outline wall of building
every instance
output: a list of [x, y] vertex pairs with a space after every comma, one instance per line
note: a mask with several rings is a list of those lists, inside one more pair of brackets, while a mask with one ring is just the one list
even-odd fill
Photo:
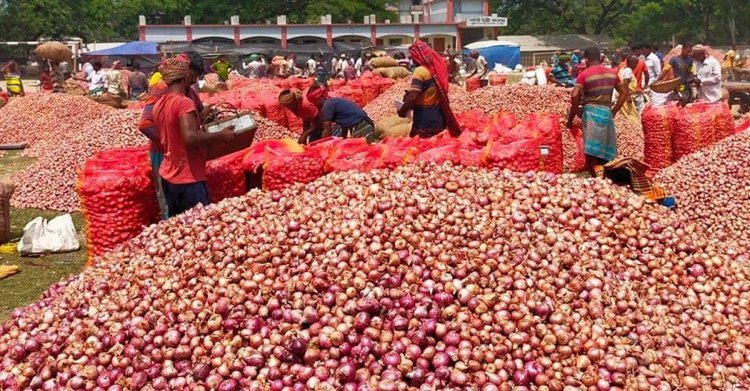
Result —
[[430, 3], [430, 10], [429, 14], [431, 23], [446, 23], [448, 20], [448, 15], [447, 2], [444, 0], [438, 0]]
[[470, 17], [483, 16], [484, 14], [484, 0], [454, 0], [454, 13], [456, 21], [463, 20]]

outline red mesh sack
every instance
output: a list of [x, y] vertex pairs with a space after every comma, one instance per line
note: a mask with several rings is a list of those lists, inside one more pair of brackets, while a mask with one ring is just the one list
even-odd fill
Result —
[[487, 126], [493, 135], [494, 138], [497, 135], [505, 133], [514, 128], [518, 123], [516, 116], [512, 113], [500, 111], [501, 112], [497, 112], [490, 117]]
[[450, 143], [439, 143], [423, 151], [416, 157], [415, 161], [419, 162], [423, 162], [441, 164], [447, 161], [450, 161], [455, 164], [460, 164], [461, 161], [459, 143], [454, 141]]
[[207, 185], [209, 198], [211, 203], [215, 203], [227, 198], [239, 196], [246, 193], [245, 173], [242, 164], [243, 158], [247, 151], [242, 150], [207, 162], [206, 167]]
[[92, 263], [94, 258], [107, 252], [138, 235], [144, 227], [158, 221], [160, 212], [149, 166], [140, 164], [130, 165], [123, 164], [118, 169], [97, 169], [96, 167], [114, 166], [113, 162], [88, 164], [80, 173], [77, 188], [81, 201], [81, 208], [86, 228], [86, 237], [89, 254], [89, 263]]
[[240, 98], [239, 106], [234, 106], [240, 109], [247, 110], [251, 110], [255, 112], [264, 117], [267, 116], [265, 107], [261, 98], [257, 94], [249, 93]]
[[507, 77], [503, 75], [491, 75], [489, 80], [489, 84], [493, 86], [498, 85], [505, 85], [507, 81]]
[[715, 142], [723, 139], [734, 134], [734, 119], [731, 110], [726, 102], [722, 102], [714, 105], [715, 115], [714, 121], [715, 133]]
[[395, 83], [395, 81], [389, 78], [379, 77], [374, 79], [376, 84], [378, 88], [378, 95], [382, 94], [389, 90]]
[[378, 145], [367, 145], [366, 147], [347, 150], [336, 148], [334, 153], [332, 153], [327, 162], [326, 167], [326, 172], [351, 171], [357, 171], [366, 172], [379, 167], [383, 148]]
[[580, 172], [586, 170], [586, 161], [584, 145], [582, 129], [581, 128], [580, 122], [574, 125], [570, 129], [570, 133], [574, 140], [576, 145], [576, 149], [571, 168], [570, 167], [571, 172]]
[[471, 92], [477, 90], [481, 88], [481, 80], [477, 75], [466, 80], [466, 87], [468, 92]]
[[486, 162], [487, 148], [459, 148], [459, 154], [460, 164], [464, 166], [479, 167], [484, 167]]
[[276, 97], [267, 97], [263, 100], [263, 104], [266, 118], [284, 127], [288, 127], [287, 115], [286, 112], [287, 110], [280, 105]]
[[338, 142], [340, 142], [342, 139], [338, 137], [327, 137], [322, 139], [314, 141], [306, 146], [304, 150], [316, 152], [324, 161], [327, 161], [330, 155], [335, 148]]
[[750, 130], [750, 118], [749, 118], [738, 124], [734, 130], [735, 134]]
[[648, 105], [644, 110], [642, 116], [642, 124], [644, 139], [644, 162], [650, 166], [653, 170], [660, 170], [667, 167], [672, 164], [673, 160], [672, 134], [677, 121], [676, 119], [679, 114], [679, 110], [676, 105], [658, 106]]
[[342, 79], [335, 79], [329, 81], [328, 86], [330, 91], [336, 91], [346, 85], [346, 80]]
[[539, 140], [530, 138], [506, 144], [494, 143], [488, 146], [487, 154], [485, 160], [487, 165], [491, 167], [495, 167], [519, 172], [536, 171], [540, 169], [540, 161]]
[[267, 148], [265, 161], [263, 168], [262, 186], [263, 190], [279, 190], [294, 184], [295, 183], [307, 183], [311, 182], [325, 174], [325, 163], [318, 154], [312, 151], [294, 152]]
[[415, 147], [411, 145], [387, 145], [383, 144], [382, 151], [377, 167], [380, 168], [394, 169], [400, 166], [407, 164], [415, 159], [415, 157], [419, 155], [419, 150]]
[[284, 109], [285, 111], [288, 129], [297, 134], [301, 134], [303, 131], [304, 123], [302, 119], [296, 115], [289, 109]]
[[98, 152], [93, 156], [95, 157], [89, 161], [104, 160], [114, 160], [124, 162], [139, 162], [148, 161], [148, 156], [149, 146], [145, 145], [140, 147], [124, 148], [111, 149]]
[[257, 172], [257, 169], [263, 165], [266, 159], [266, 149], [271, 149], [283, 151], [289, 151], [300, 152], [304, 149], [292, 139], [283, 139], [281, 140], [266, 140], [255, 143], [250, 147], [242, 151], [243, 155], [241, 163], [243, 170], [253, 173]]
[[559, 116], [555, 114], [539, 113], [527, 115], [524, 121], [527, 125], [536, 128], [534, 133], [538, 133], [540, 137], [539, 141], [541, 145], [546, 145], [549, 149], [549, 153], [546, 157], [542, 159], [540, 169], [551, 173], [562, 174], [564, 158], [562, 135]]
[[682, 157], [690, 154], [700, 149], [702, 144], [702, 133], [705, 120], [697, 111], [685, 109], [680, 111], [677, 116], [677, 120], [673, 135], [673, 160], [676, 161]]

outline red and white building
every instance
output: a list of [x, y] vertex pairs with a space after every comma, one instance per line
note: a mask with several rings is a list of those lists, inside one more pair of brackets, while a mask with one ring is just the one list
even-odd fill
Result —
[[145, 17], [141, 17], [139, 23], [139, 40], [163, 43], [170, 42], [233, 42], [237, 45], [260, 43], [277, 43], [284, 49], [290, 43], [326, 43], [331, 47], [335, 42], [360, 43], [364, 46], [378, 45], [399, 45], [412, 43], [416, 38], [430, 43], [436, 50], [453, 49], [461, 49], [463, 45], [486, 38], [496, 38], [497, 28], [507, 25], [507, 19], [489, 15], [489, 0], [399, 0], [398, 9], [399, 21], [376, 21], [375, 16], [365, 17], [363, 23], [331, 23], [329, 18], [321, 17], [321, 24], [287, 24], [284, 16], [279, 17], [276, 24], [241, 24], [238, 17], [232, 17], [229, 23], [220, 25], [193, 24], [189, 16], [185, 17], [184, 23], [180, 25], [159, 25], [147, 24]]

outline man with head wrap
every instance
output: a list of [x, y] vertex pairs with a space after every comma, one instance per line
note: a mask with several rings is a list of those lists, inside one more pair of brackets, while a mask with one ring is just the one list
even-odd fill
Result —
[[280, 94], [278, 99], [281, 106], [288, 109], [303, 121], [303, 131], [298, 140], [299, 144], [305, 144], [322, 138], [322, 125], [319, 119], [318, 113], [318, 109], [304, 97], [301, 91], [297, 89], [291, 89], [289, 90], [283, 90]]
[[721, 65], [718, 60], [707, 55], [707, 49], [702, 45], [697, 45], [692, 48], [692, 57], [694, 61], [695, 75], [692, 81], [698, 88], [698, 98], [709, 103], [715, 103], [720, 102], [722, 98], [721, 83]]
[[180, 214], [198, 204], [208, 205], [209, 200], [206, 182], [206, 163], [209, 146], [223, 142], [230, 142], [236, 138], [234, 131], [230, 128], [217, 133], [208, 133], [201, 130], [200, 121], [195, 102], [187, 96], [197, 79], [197, 73], [191, 69], [191, 61], [187, 56], [182, 55], [163, 61], [158, 68], [167, 87], [166, 93], [156, 103], [153, 110], [154, 120], [159, 133], [160, 146], [164, 152], [164, 158], [159, 171], [168, 207], [170, 217]]
[[413, 62], [418, 66], [414, 71], [411, 84], [404, 97], [404, 103], [398, 111], [399, 117], [406, 117], [412, 109], [414, 118], [411, 135], [426, 138], [436, 135], [447, 128], [454, 137], [460, 134], [458, 124], [450, 108], [448, 97], [449, 85], [449, 78], [448, 69], [445, 59], [422, 41], [418, 41], [410, 47], [410, 55]]
[[124, 97], [125, 93], [122, 83], [122, 74], [121, 72], [122, 66], [120, 61], [115, 61], [107, 74], [107, 78], [108, 82], [107, 87], [107, 93], [115, 96]]

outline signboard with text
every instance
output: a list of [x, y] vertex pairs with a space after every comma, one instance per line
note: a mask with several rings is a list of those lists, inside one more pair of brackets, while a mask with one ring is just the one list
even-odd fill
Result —
[[472, 17], [466, 19], [466, 27], [507, 27], [508, 23], [508, 19], [504, 17], [484, 16], [479, 17]]

